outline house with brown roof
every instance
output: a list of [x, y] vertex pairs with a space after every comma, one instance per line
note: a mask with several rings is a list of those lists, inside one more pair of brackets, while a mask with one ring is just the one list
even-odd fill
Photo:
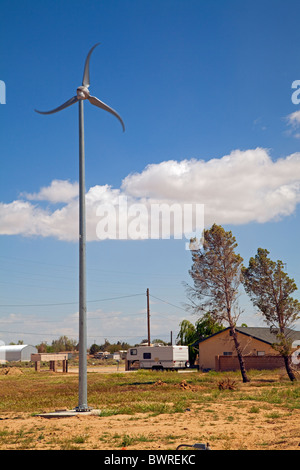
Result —
[[[238, 338], [242, 351], [245, 362], [246, 369], [272, 369], [284, 366], [283, 360], [279, 353], [271, 346], [278, 341], [277, 336], [278, 332], [275, 328], [261, 327], [236, 327]], [[220, 370], [239, 370], [239, 364], [232, 336], [229, 327], [208, 337], [199, 340], [192, 344], [198, 352], [198, 358], [197, 360], [199, 369], [205, 370], [209, 369]], [[289, 329], [286, 334], [291, 340], [297, 342], [300, 346], [300, 332]]]

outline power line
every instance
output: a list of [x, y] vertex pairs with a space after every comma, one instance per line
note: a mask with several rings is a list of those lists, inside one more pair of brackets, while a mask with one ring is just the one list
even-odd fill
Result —
[[[37, 307], [52, 306], [71, 305], [78, 304], [78, 302], [66, 302], [62, 303], [58, 303], [38, 304], [0, 304], [0, 307]], [[138, 294], [127, 295], [121, 296], [108, 298], [93, 300], [87, 301], [88, 303], [92, 303], [106, 301], [115, 300], [119, 299], [145, 295], [144, 293], [140, 293]]]
[[[86, 271], [96, 271], [103, 274], [112, 273], [118, 274], [135, 275], [139, 276], [142, 274], [146, 274], [155, 277], [155, 278], [160, 277], [164, 278], [172, 276], [178, 276], [171, 273], [161, 274], [156, 272], [142, 271], [132, 271], [114, 270], [103, 268], [102, 269], [98, 267], [90, 266]], [[75, 269], [79, 266], [75, 265], [69, 265], [53, 263], [39, 261], [21, 258], [0, 255], [0, 259], [10, 260], [17, 261], [17, 262], [21, 261], [21, 264], [28, 263], [37, 264], [37, 265], [62, 268], [73, 269], [71, 270]], [[34, 275], [34, 273], [28, 273]], [[39, 275], [41, 274], [36, 274]]]
[[162, 302], [172, 306], [179, 309], [184, 310], [186, 313], [186, 311], [187, 310], [182, 307], [176, 305], [164, 300], [152, 295], [151, 293], [150, 296], [151, 297], [152, 297]]
[[[58, 333], [43, 333], [25, 332], [7, 331], [1, 330], [0, 332], [2, 333], [15, 334], [22, 335], [43, 336], [58, 336]], [[124, 336], [116, 334], [117, 335], [95, 335], [91, 335], [87, 337], [94, 338], [95, 338], [95, 336], [102, 338], [129, 338], [133, 338], [144, 337], [145, 333], [139, 335], [138, 334], [132, 335], [128, 335]], [[77, 338], [79, 336], [77, 335], [68, 334], [68, 338], [70, 336]]]
[[[27, 306], [31, 307], [44, 306], [53, 306], [66, 305], [77, 304], [77, 302], [67, 302], [63, 303], [41, 304], [34, 304], [0, 305], [3, 307], [8, 306], [21, 307]], [[57, 336], [57, 333], [48, 333], [20, 332], [12, 331], [0, 330], [1, 333], [14, 334], [19, 334], [38, 336]], [[89, 301], [90, 302], [97, 302], [114, 300], [133, 297], [140, 296], [144, 296], [146, 293], [138, 293], [136, 294], [126, 295], [95, 300]], [[186, 311], [184, 308], [179, 306], [160, 298], [148, 293], [148, 298], [151, 297], [173, 307], [181, 310]], [[103, 335], [104, 339], [106, 337], [116, 338], [114, 337], [125, 338], [135, 338], [144, 335], [131, 335], [121, 336], [117, 335]], [[33, 323], [53, 323], [51, 322], [59, 323], [52, 320], [50, 321], [44, 320], [37, 320]], [[96, 315], [86, 318], [89, 320], [96, 319], [100, 314]], [[78, 337], [76, 335], [72, 335], [72, 334], [68, 336]], [[130, 314], [133, 315], [143, 315], [140, 313], [138, 314]], [[87, 337], [94, 338], [95, 334], [92, 336]]]
[[[67, 319], [59, 320], [42, 320], [29, 318], [28, 320], [24, 319], [25, 320], [1, 320], [0, 318], [0, 324], [4, 324], [9, 325], [14, 324], [24, 324], [28, 323], [32, 324], [47, 323], [53, 323], [57, 324], [62, 323], [66, 323]], [[120, 318], [121, 314], [108, 314], [104, 312], [101, 314], [94, 314], [92, 317], [87, 311], [87, 320], [96, 320], [100, 318], [104, 318], [108, 316], [109, 315], [109, 318]], [[137, 316], [141, 316], [145, 314], [143, 313], [128, 313], [130, 314], [126, 314], [126, 317]]]

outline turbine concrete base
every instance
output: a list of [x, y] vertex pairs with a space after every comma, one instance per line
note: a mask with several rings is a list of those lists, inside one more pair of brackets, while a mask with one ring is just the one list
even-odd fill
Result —
[[93, 416], [91, 415], [98, 416], [102, 410], [98, 409], [91, 409], [87, 411], [78, 411], [75, 409], [71, 409], [73, 410], [56, 410], [53, 412], [41, 413], [36, 415], [36, 416], [50, 419], [51, 418], [62, 418], [78, 416]]

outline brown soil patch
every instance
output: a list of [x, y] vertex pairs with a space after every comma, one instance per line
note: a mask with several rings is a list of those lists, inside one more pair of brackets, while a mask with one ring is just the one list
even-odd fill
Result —
[[11, 367], [9, 368], [4, 368], [0, 369], [0, 374], [3, 375], [8, 375], [15, 376], [22, 375], [23, 373], [19, 368], [15, 367]]
[[168, 384], [160, 380], [158, 380], [158, 381], [154, 383], [154, 386], [165, 386]]
[[182, 380], [180, 383], [175, 385], [176, 386], [183, 390], [196, 390], [196, 387], [191, 385], [186, 382], [186, 380]]
[[[30, 401], [30, 392], [34, 390], [36, 400], [49, 392], [54, 386], [57, 394], [66, 393], [66, 399], [75, 387], [77, 398], [77, 381], [73, 380], [72, 375], [51, 374], [47, 371], [39, 374], [24, 372], [17, 368], [12, 367], [0, 369], [1, 379], [0, 450], [76, 450], [120, 450], [124, 447], [129, 450], [176, 450], [177, 446], [184, 444], [209, 443], [212, 450], [300, 450], [300, 420], [299, 389], [283, 381], [282, 386], [278, 375], [260, 375], [247, 384], [217, 377], [214, 383], [192, 381], [192, 376], [185, 381], [180, 375], [177, 382], [165, 382], [167, 375], [149, 375], [142, 383], [136, 375], [125, 375], [118, 385], [114, 385], [113, 378], [105, 375], [91, 374], [90, 379], [92, 393], [94, 384], [100, 392], [105, 389], [106, 397], [123, 392], [118, 399], [129, 409], [141, 400], [147, 401], [149, 397], [161, 397], [162, 403], [171, 404], [160, 414], [148, 411], [133, 414], [87, 415], [80, 413], [72, 417], [56, 418], [49, 419], [31, 415], [28, 410], [34, 409]], [[279, 390], [287, 397], [294, 392], [294, 402], [273, 400], [272, 390], [275, 383], [274, 398], [278, 398]], [[174, 412], [172, 398], [180, 404], [181, 396], [183, 406], [176, 408], [181, 412]], [[259, 400], [260, 392], [270, 393], [270, 400]], [[107, 405], [107, 411], [116, 409], [113, 403]], [[45, 378], [48, 373], [52, 381], [50, 386]], [[55, 411], [54, 407], [49, 409], [51, 402], [43, 411]], [[20, 377], [11, 378], [7, 375], [20, 373]], [[8, 409], [18, 411], [6, 411], [3, 405], [7, 402]], [[197, 393], [201, 393], [201, 401], [197, 399]], [[27, 402], [32, 407], [27, 409]], [[16, 406], [19, 400], [22, 405]]]
[[106, 417], [94, 416], [86, 416], [81, 413], [73, 417], [48, 419], [23, 413], [3, 413], [0, 420], [0, 449], [60, 449], [65, 450], [80, 449], [119, 450], [123, 447], [134, 450], [175, 450], [178, 445], [208, 442], [213, 450], [300, 450], [300, 410], [293, 410], [290, 414], [285, 410], [279, 410], [276, 406], [276, 412], [270, 407], [261, 410], [257, 413], [252, 413], [250, 404], [238, 406], [227, 404], [211, 404], [193, 409], [188, 409], [183, 413], [152, 415], [143, 414], [127, 415], [118, 415]]

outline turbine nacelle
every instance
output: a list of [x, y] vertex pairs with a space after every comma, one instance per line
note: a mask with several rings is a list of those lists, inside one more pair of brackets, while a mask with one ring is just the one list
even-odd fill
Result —
[[77, 89], [77, 96], [78, 100], [84, 100], [89, 98], [90, 94], [90, 93], [87, 87], [85, 86], [79, 86]]
[[62, 110], [79, 101], [88, 99], [91, 104], [100, 108], [114, 115], [120, 122], [124, 131], [125, 131], [125, 127], [123, 122], [121, 118], [117, 112], [94, 96], [91, 96], [88, 89], [90, 85], [89, 72], [89, 63], [91, 54], [94, 49], [99, 43], [97, 43], [92, 47], [87, 56], [84, 69], [83, 80], [82, 85], [77, 88], [77, 94], [66, 102], [60, 106], [50, 111], [44, 111], [46, 112], [35, 110], [35, 111], [41, 114], [51, 114]]

